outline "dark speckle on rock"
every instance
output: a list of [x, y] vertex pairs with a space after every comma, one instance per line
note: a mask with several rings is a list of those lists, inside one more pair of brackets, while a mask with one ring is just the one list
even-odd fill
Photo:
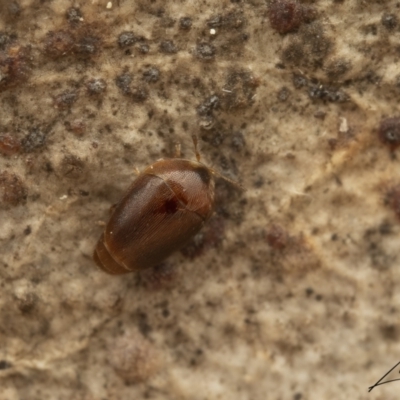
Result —
[[116, 77], [116, 79], [115, 82], [118, 88], [120, 88], [123, 93], [125, 94], [129, 94], [130, 92], [130, 85], [133, 79], [132, 75], [129, 73], [124, 73]]
[[388, 145], [390, 149], [394, 150], [400, 146], [400, 117], [389, 117], [391, 118], [386, 118], [381, 121], [378, 131], [379, 137], [384, 144]]
[[212, 44], [205, 42], [201, 42], [203, 43], [199, 43], [196, 47], [195, 55], [200, 59], [205, 61], [209, 61], [215, 58], [216, 52], [216, 48]]
[[278, 91], [277, 96], [279, 101], [284, 102], [289, 98], [290, 94], [290, 92], [288, 88], [287, 87], [283, 87]]
[[161, 52], [165, 54], [174, 54], [178, 52], [178, 49], [174, 42], [170, 40], [165, 40], [161, 42], [159, 47]]
[[382, 16], [381, 21], [382, 25], [389, 31], [392, 31], [397, 27], [398, 23], [398, 19], [396, 15], [395, 14], [385, 13]]
[[33, 127], [29, 132], [21, 141], [21, 144], [24, 151], [28, 153], [31, 152], [35, 151], [37, 149], [41, 148], [45, 145], [46, 141], [46, 135], [40, 128], [36, 127]]
[[180, 29], [185, 30], [189, 30], [192, 26], [192, 19], [189, 17], [181, 17], [179, 21], [179, 25]]
[[120, 34], [118, 38], [118, 44], [121, 48], [128, 47], [136, 43], [138, 39], [136, 37], [132, 31], [125, 31]]
[[309, 97], [314, 100], [321, 100], [331, 102], [336, 102], [341, 103], [345, 102], [349, 100], [349, 96], [344, 92], [338, 89], [325, 86], [321, 84], [316, 83], [309, 86], [308, 93]]
[[89, 94], [93, 95], [97, 95], [101, 94], [106, 90], [107, 86], [107, 85], [104, 79], [98, 78], [91, 78], [86, 84], [87, 90]]
[[3, 370], [8, 369], [12, 367], [12, 364], [9, 362], [5, 360], [0, 360], [0, 370]]
[[78, 24], [83, 21], [83, 16], [79, 8], [72, 7], [66, 10], [66, 17], [69, 23], [72, 24]]
[[150, 83], [151, 82], [153, 83], [158, 81], [160, 76], [160, 72], [158, 68], [154, 66], [148, 66], [143, 72], [143, 78], [145, 81]]
[[269, 13], [269, 20], [272, 28], [282, 34], [294, 31], [298, 29], [302, 21], [303, 17], [303, 12], [302, 5], [296, 0], [272, 0], [269, 6], [268, 15]]

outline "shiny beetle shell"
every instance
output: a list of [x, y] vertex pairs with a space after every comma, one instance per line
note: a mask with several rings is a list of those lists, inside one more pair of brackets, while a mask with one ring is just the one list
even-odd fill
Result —
[[138, 176], [119, 203], [115, 207], [108, 223], [96, 246], [94, 253], [94, 260], [100, 268], [111, 274], [121, 274], [140, 270], [154, 266], [160, 263], [172, 253], [186, 244], [202, 227], [212, 214], [214, 203], [214, 176], [213, 171], [200, 162], [177, 158], [179, 159], [162, 159], [149, 166]]

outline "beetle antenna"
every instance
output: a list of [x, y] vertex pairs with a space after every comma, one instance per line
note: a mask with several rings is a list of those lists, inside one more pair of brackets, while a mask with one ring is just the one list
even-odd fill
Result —
[[192, 140], [194, 145], [195, 153], [197, 161], [200, 162], [201, 158], [200, 152], [198, 150], [198, 139], [196, 135], [194, 133], [192, 136]]
[[212, 169], [211, 168], [212, 173], [219, 178], [223, 179], [224, 180], [232, 185], [238, 189], [242, 191], [246, 191], [246, 190], [240, 183], [229, 178], [216, 171]]

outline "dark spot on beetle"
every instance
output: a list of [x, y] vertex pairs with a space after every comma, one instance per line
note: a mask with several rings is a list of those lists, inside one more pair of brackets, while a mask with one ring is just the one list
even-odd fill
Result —
[[209, 61], [214, 59], [216, 54], [216, 47], [211, 44], [206, 42], [202, 42], [196, 45], [195, 56], [200, 59], [204, 61]]
[[398, 20], [395, 14], [385, 13], [382, 16], [381, 21], [382, 25], [389, 31], [390, 31], [394, 30], [397, 26], [398, 24]]
[[200, 256], [210, 249], [213, 248], [217, 248], [222, 242], [225, 236], [225, 227], [224, 218], [214, 214], [200, 232], [194, 236], [186, 246], [181, 249], [181, 253], [186, 257], [190, 259], [194, 259]]
[[281, 250], [285, 248], [288, 244], [289, 238], [287, 233], [281, 226], [273, 224], [267, 230], [265, 235], [267, 242], [273, 249], [277, 250]]
[[37, 127], [33, 127], [29, 132], [21, 141], [21, 143], [23, 150], [27, 153], [32, 152], [44, 146], [46, 142], [46, 134], [41, 130]]
[[158, 68], [154, 66], [149, 66], [144, 70], [143, 74], [143, 78], [146, 82], [153, 83], [158, 81], [160, 76], [160, 72]]
[[131, 46], [137, 42], [139, 40], [138, 39], [134, 34], [132, 31], [125, 31], [120, 34], [118, 38], [118, 43], [119, 47], [123, 48]]
[[105, 92], [107, 85], [104, 79], [98, 78], [94, 78], [89, 80], [86, 84], [86, 86], [87, 90], [90, 95], [99, 95]]
[[277, 96], [278, 100], [282, 102], [284, 102], [289, 98], [290, 94], [290, 92], [288, 88], [287, 87], [283, 87], [278, 91]]
[[76, 25], [83, 21], [83, 16], [79, 8], [71, 7], [66, 11], [66, 18], [68, 22], [72, 25]]
[[148, 268], [140, 272], [140, 278], [142, 283], [147, 290], [158, 291], [170, 287], [172, 283], [176, 280], [177, 275], [175, 270], [170, 264], [166, 263], [162, 263], [154, 267]]
[[2, 198], [3, 202], [12, 206], [16, 206], [22, 203], [26, 200], [27, 196], [27, 189], [22, 180], [17, 174], [11, 173], [7, 171], [0, 172], [0, 187], [4, 193]]
[[44, 47], [45, 53], [49, 56], [53, 58], [57, 58], [62, 57], [68, 54], [73, 49], [74, 43], [74, 37], [67, 31], [63, 30], [59, 30], [54, 32], [50, 30], [46, 35], [44, 42]]
[[13, 136], [8, 134], [3, 134], [5, 135], [0, 135], [0, 154], [7, 156], [11, 156], [16, 154], [20, 152], [21, 150], [21, 142], [17, 138]]
[[192, 26], [192, 19], [189, 17], [181, 17], [179, 21], [179, 25], [180, 29], [185, 30], [189, 30]]
[[174, 54], [178, 52], [178, 49], [174, 42], [170, 40], [166, 40], [161, 42], [159, 48], [160, 52], [164, 53], [165, 54]]
[[66, 109], [71, 107], [76, 101], [78, 97], [78, 94], [76, 90], [72, 89], [68, 89], [58, 95], [54, 98], [54, 104], [56, 108], [62, 109]]
[[318, 301], [321, 301], [323, 298], [324, 297], [320, 294], [316, 294], [315, 298], [317, 302]]
[[389, 117], [391, 118], [386, 118], [381, 121], [378, 131], [379, 138], [384, 144], [388, 145], [391, 150], [395, 150], [396, 148], [400, 146], [400, 117]]
[[200, 116], [211, 115], [214, 110], [218, 108], [220, 101], [219, 97], [215, 95], [212, 95], [202, 102], [197, 108], [197, 114]]
[[156, 212], [154, 213], [169, 214], [175, 214], [179, 208], [180, 204], [175, 198], [170, 198], [172, 199], [166, 199], [168, 200], [162, 202], [158, 208], [154, 210]]
[[303, 10], [301, 4], [296, 0], [272, 0], [269, 6], [268, 11], [269, 20], [272, 28], [282, 34], [295, 31], [297, 30], [302, 22], [303, 18]]
[[36, 294], [32, 293], [27, 293], [24, 297], [20, 298], [18, 298], [16, 302], [19, 310], [22, 314], [29, 314], [34, 310], [37, 305], [38, 301], [38, 298]]
[[0, 370], [3, 370], [11, 368], [13, 365], [9, 362], [5, 360], [0, 360]]
[[65, 155], [61, 163], [61, 171], [64, 176], [71, 179], [75, 179], [80, 178], [82, 174], [85, 166], [82, 160], [78, 157], [74, 155]]
[[31, 226], [28, 225], [24, 230], [23, 232], [25, 236], [26, 236], [30, 235], [32, 231]]
[[130, 85], [133, 79], [132, 75], [128, 73], [124, 73], [116, 77], [115, 81], [118, 88], [125, 94], [129, 94], [130, 92]]

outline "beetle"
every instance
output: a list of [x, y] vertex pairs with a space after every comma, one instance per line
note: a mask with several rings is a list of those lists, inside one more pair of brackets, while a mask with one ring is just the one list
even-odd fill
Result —
[[[196, 161], [180, 158], [160, 159], [143, 170], [134, 181], [120, 201], [113, 207], [110, 219], [96, 245], [93, 256], [94, 260], [99, 267], [110, 274], [122, 274], [134, 271], [138, 271], [158, 265], [171, 254], [186, 244], [203, 226], [213, 213], [214, 203], [215, 171], [208, 167], [200, 161], [200, 155], [197, 148], [197, 138], [193, 136], [196, 157]], [[234, 184], [229, 178], [221, 177]]]

